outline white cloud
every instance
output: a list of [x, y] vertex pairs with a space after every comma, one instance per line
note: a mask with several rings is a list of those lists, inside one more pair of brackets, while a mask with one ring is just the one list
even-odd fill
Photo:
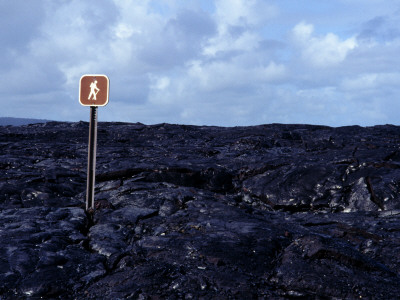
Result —
[[198, 83], [199, 88], [207, 92], [228, 89], [243, 89], [250, 88], [257, 85], [275, 81], [281, 79], [285, 74], [285, 67], [272, 61], [267, 66], [247, 66], [239, 62], [239, 58], [237, 61], [220, 61], [209, 63], [203, 63], [199, 61], [192, 61], [189, 65], [188, 74], [193, 81]]
[[224, 33], [212, 38], [208, 41], [208, 45], [203, 49], [203, 54], [209, 56], [214, 56], [220, 52], [245, 51], [250, 51], [257, 47], [259, 42], [262, 40], [260, 36], [254, 33], [250, 32], [245, 32], [237, 37]]
[[[131, 37], [134, 32], [134, 29], [128, 24], [123, 23], [119, 23], [114, 30], [115, 32], [115, 36], [120, 39], [126, 39]], [[135, 31], [139, 34], [142, 32], [140, 31], [142, 30], [138, 29]]]
[[226, 29], [227, 26], [242, 26], [246, 27], [251, 26], [255, 26], [261, 24], [277, 14], [278, 10], [276, 7], [270, 4], [266, 1], [254, 0], [216, 0], [216, 18], [220, 21], [220, 25], [221, 29]]
[[305, 22], [301, 22], [294, 27], [292, 32], [295, 43], [300, 47], [303, 59], [318, 67], [328, 67], [343, 62], [346, 58], [349, 52], [357, 47], [357, 42], [354, 37], [341, 41], [339, 37], [333, 33], [329, 33], [324, 36], [320, 37], [313, 36], [314, 30], [314, 26]]
[[346, 78], [342, 81], [341, 85], [342, 89], [351, 92], [371, 92], [371, 90], [382, 89], [386, 90], [390, 87], [394, 87], [400, 84], [400, 73], [367, 73], [365, 74], [360, 74], [353, 78]]
[[207, 46], [203, 49], [203, 54], [207, 55], [214, 56], [219, 52], [238, 51], [250, 51], [257, 47], [262, 38], [257, 31], [258, 27], [262, 27], [265, 22], [277, 14], [277, 8], [274, 6], [264, 1], [254, 0], [218, 0], [216, 3], [215, 21], [219, 30], [217, 35], [209, 39]]
[[152, 88], [159, 90], [165, 90], [170, 84], [170, 79], [167, 77], [158, 77], [160, 78], [155, 78], [153, 79], [154, 83], [152, 86]]

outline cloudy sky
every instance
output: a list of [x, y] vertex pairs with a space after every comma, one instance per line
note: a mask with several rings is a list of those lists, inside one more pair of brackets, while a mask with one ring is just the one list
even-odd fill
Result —
[[80, 105], [78, 99], [80, 77], [84, 74], [106, 74], [110, 80], [110, 98], [108, 106], [99, 108], [99, 121], [124, 121], [151, 124], [166, 122], [184, 124], [233, 126], [272, 123], [303, 123], [335, 126], [352, 125], [400, 124], [400, 1], [394, 0], [154, 0], [0, 0], [0, 116], [37, 118], [68, 121], [89, 120], [89, 108]]

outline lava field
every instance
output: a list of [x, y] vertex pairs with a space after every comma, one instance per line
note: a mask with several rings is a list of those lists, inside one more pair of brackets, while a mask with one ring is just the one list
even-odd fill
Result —
[[400, 294], [400, 127], [389, 125], [369, 127], [352, 126], [335, 128], [323, 126], [277, 124], [232, 128], [165, 124], [147, 125], [136, 123], [99, 123], [94, 212], [85, 212], [87, 160], [89, 123], [85, 122], [72, 123], [50, 122], [21, 126], [0, 126], [0, 299], [222, 299], [397, 299]]

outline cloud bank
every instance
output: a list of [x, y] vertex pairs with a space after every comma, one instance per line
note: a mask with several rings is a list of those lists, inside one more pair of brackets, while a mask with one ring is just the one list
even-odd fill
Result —
[[42, 0], [0, 2], [1, 19], [0, 46], [0, 100], [3, 116], [22, 117], [75, 121], [88, 119], [89, 111], [78, 104], [79, 77], [88, 73], [104, 73], [110, 78], [110, 101], [108, 106], [100, 109], [99, 118], [103, 121], [136, 121], [149, 124], [162, 122], [207, 125], [235, 126], [268, 123], [307, 123], [337, 126], [354, 124], [369, 125], [388, 123], [398, 124], [399, 95], [400, 5], [385, 1], [337, 1], [333, 4], [315, 1], [307, 7], [287, 1], [239, 0], [191, 1], [173, 0], [163, 1], [95, 0], [82, 1]]

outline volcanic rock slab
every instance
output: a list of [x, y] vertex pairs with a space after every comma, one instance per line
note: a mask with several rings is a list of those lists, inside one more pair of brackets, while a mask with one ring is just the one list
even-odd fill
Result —
[[65, 299], [292, 299], [300, 298], [397, 299], [400, 291], [400, 127], [388, 125], [363, 128], [357, 126], [334, 128], [322, 126], [274, 124], [250, 127], [221, 128], [162, 124], [148, 126], [138, 123], [99, 123], [95, 207], [94, 213], [85, 213], [88, 123], [50, 123], [0, 127], [0, 299], [46, 298]]

